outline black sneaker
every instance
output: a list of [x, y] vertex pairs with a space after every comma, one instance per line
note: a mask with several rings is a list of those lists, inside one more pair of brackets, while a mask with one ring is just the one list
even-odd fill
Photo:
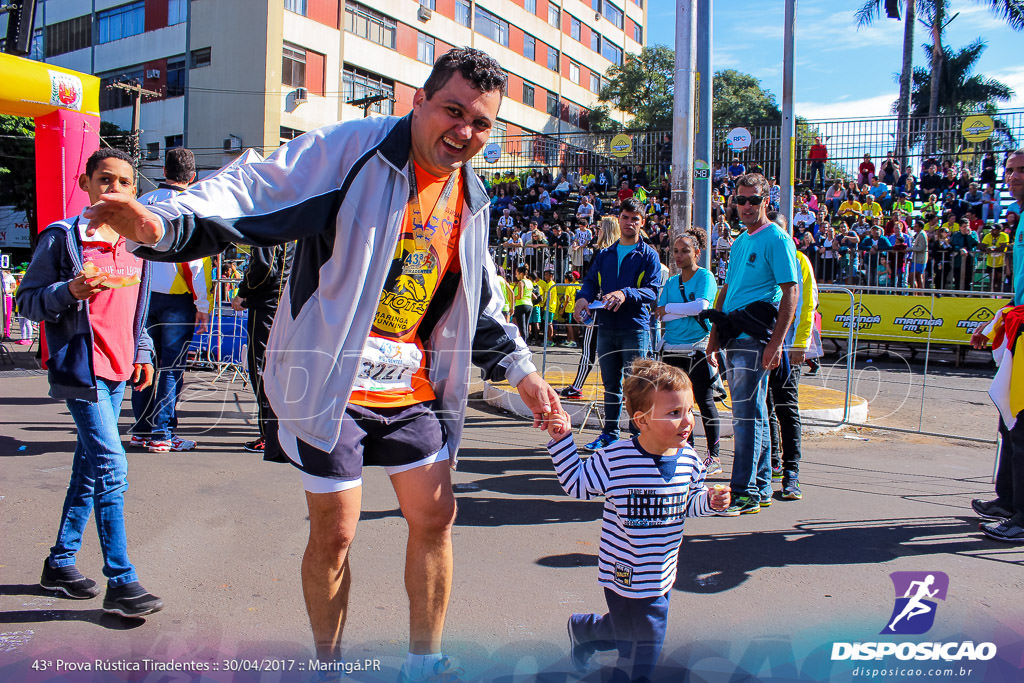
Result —
[[1024, 525], [1020, 516], [1016, 516], [999, 521], [994, 521], [980, 524], [980, 528], [984, 534], [991, 538], [1004, 542], [1011, 543], [1024, 544]]
[[820, 363], [813, 359], [807, 359], [806, 362], [810, 369], [805, 373], [805, 376], [815, 376], [818, 374], [820, 367]]
[[135, 581], [121, 586], [108, 586], [103, 604], [103, 611], [107, 613], [116, 614], [123, 617], [134, 618], [141, 617], [161, 610], [163, 606], [162, 600], [146, 591], [139, 582]]
[[45, 559], [39, 586], [47, 590], [61, 592], [71, 599], [87, 599], [95, 597], [100, 594], [100, 589], [95, 582], [81, 574], [74, 565], [55, 568], [50, 566], [48, 559]]
[[1001, 505], [998, 499], [990, 501], [984, 501], [980, 499], [973, 499], [971, 502], [971, 507], [976, 514], [983, 519], [994, 521], [1002, 521], [1008, 519], [1013, 516], [1012, 512]]
[[560, 394], [563, 398], [572, 399], [579, 399], [583, 397], [583, 392], [571, 386], [563, 388], [560, 392]]
[[247, 442], [243, 444], [243, 449], [248, 452], [263, 454], [265, 451], [265, 439], [261, 437], [255, 440]]

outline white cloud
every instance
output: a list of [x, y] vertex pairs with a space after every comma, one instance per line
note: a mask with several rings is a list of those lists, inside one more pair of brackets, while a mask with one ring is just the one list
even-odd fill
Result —
[[851, 119], [876, 116], [889, 116], [892, 103], [898, 98], [898, 92], [891, 93], [857, 100], [846, 100], [839, 102], [796, 102], [794, 106], [795, 114], [812, 120], [823, 119]]
[[1005, 103], [1000, 103], [1000, 108], [1008, 109], [1024, 107], [1024, 66], [1020, 66], [984, 74], [1002, 82], [1013, 89], [1015, 93], [1011, 100]]

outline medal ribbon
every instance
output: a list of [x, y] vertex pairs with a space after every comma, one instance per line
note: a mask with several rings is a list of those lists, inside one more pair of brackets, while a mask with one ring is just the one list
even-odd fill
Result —
[[[409, 205], [414, 236], [417, 252], [428, 252], [431, 239], [425, 233], [425, 226], [422, 219], [415, 169], [415, 165], [411, 163], [409, 177], [410, 194], [409, 199]], [[440, 218], [446, 208], [456, 182], [456, 176], [459, 170], [451, 173], [429, 217], [427, 225], [440, 222]]]

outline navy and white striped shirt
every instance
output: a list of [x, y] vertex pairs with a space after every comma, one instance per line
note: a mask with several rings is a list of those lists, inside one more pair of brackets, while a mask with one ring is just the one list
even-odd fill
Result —
[[661, 456], [645, 452], [636, 440], [619, 440], [585, 460], [581, 460], [571, 433], [557, 441], [549, 441], [548, 448], [561, 486], [568, 495], [585, 501], [603, 495], [605, 499], [598, 561], [599, 584], [625, 597], [636, 598], [656, 597], [667, 592], [674, 582], [685, 517], [712, 515], [705, 480], [706, 469], [690, 446], [681, 447], [675, 456]]

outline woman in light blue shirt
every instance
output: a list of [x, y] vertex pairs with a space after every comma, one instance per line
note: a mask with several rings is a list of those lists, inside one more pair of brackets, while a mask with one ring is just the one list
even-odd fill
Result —
[[706, 438], [709, 460], [706, 464], [710, 475], [721, 471], [719, 456], [719, 418], [713, 395], [713, 384], [718, 371], [716, 358], [706, 354], [709, 333], [698, 321], [696, 316], [713, 305], [717, 294], [717, 285], [712, 273], [698, 265], [701, 252], [708, 247], [707, 233], [701, 228], [691, 228], [673, 242], [673, 258], [681, 273], [670, 277], [660, 292], [657, 313], [665, 325], [662, 350], [662, 361], [681, 369], [688, 374], [693, 385], [694, 400], [699, 408]]

